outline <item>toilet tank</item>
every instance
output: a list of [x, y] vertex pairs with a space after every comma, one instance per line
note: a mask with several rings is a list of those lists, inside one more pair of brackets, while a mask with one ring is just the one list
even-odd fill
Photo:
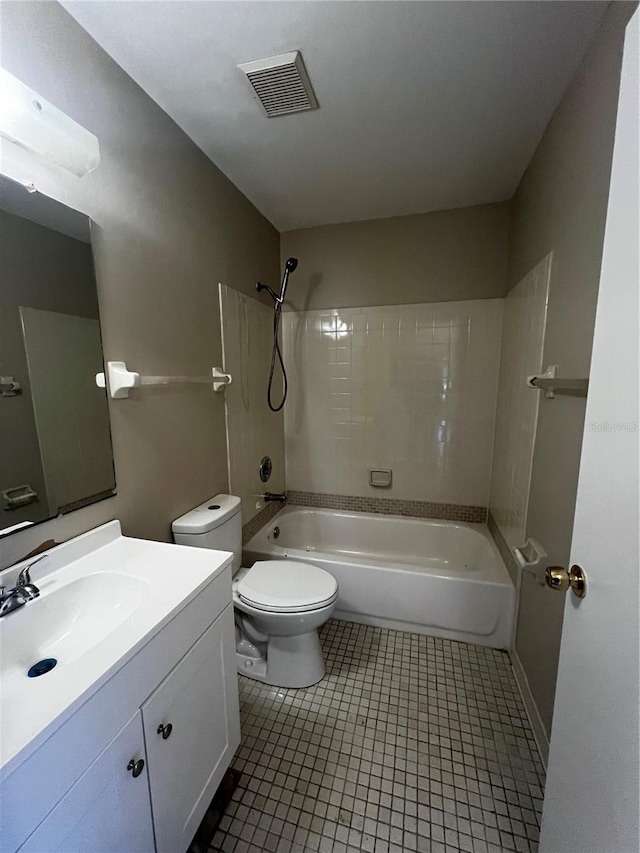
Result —
[[172, 524], [173, 537], [176, 544], [233, 552], [234, 556], [232, 570], [234, 574], [241, 567], [242, 545], [242, 528], [241, 501], [239, 497], [225, 494], [219, 494], [175, 520]]

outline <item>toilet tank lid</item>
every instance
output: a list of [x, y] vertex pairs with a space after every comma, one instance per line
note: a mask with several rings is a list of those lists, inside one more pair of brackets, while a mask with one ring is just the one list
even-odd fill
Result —
[[241, 501], [240, 497], [224, 494], [218, 494], [175, 520], [172, 524], [172, 533], [192, 534], [196, 535], [207, 533], [216, 528], [240, 512], [241, 508]]

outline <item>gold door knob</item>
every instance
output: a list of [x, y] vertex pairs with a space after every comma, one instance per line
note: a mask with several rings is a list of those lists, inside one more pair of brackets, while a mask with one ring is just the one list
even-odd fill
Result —
[[561, 566], [550, 566], [546, 568], [545, 577], [546, 583], [549, 588], [559, 591], [565, 592], [569, 589], [570, 583], [569, 575], [566, 569]]
[[548, 566], [545, 573], [546, 584], [552, 589], [565, 592], [570, 588], [577, 597], [582, 598], [586, 595], [586, 576], [582, 568], [578, 565], [574, 565], [569, 572], [562, 566]]
[[573, 565], [569, 572], [569, 578], [572, 591], [577, 597], [582, 598], [586, 595], [587, 585], [586, 575], [583, 569], [578, 565]]

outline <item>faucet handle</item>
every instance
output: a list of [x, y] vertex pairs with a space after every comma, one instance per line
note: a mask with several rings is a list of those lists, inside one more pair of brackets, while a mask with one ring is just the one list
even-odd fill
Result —
[[31, 584], [30, 569], [37, 563], [45, 559], [48, 555], [46, 554], [34, 560], [26, 566], [21, 570], [18, 577], [17, 586], [23, 586]]

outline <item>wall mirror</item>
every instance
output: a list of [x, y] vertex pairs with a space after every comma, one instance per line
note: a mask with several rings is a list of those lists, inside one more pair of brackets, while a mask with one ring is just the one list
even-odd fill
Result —
[[104, 370], [89, 217], [0, 175], [0, 536], [5, 536], [26, 525], [40, 522], [115, 494], [115, 480], [106, 391], [96, 386], [95, 374]]

